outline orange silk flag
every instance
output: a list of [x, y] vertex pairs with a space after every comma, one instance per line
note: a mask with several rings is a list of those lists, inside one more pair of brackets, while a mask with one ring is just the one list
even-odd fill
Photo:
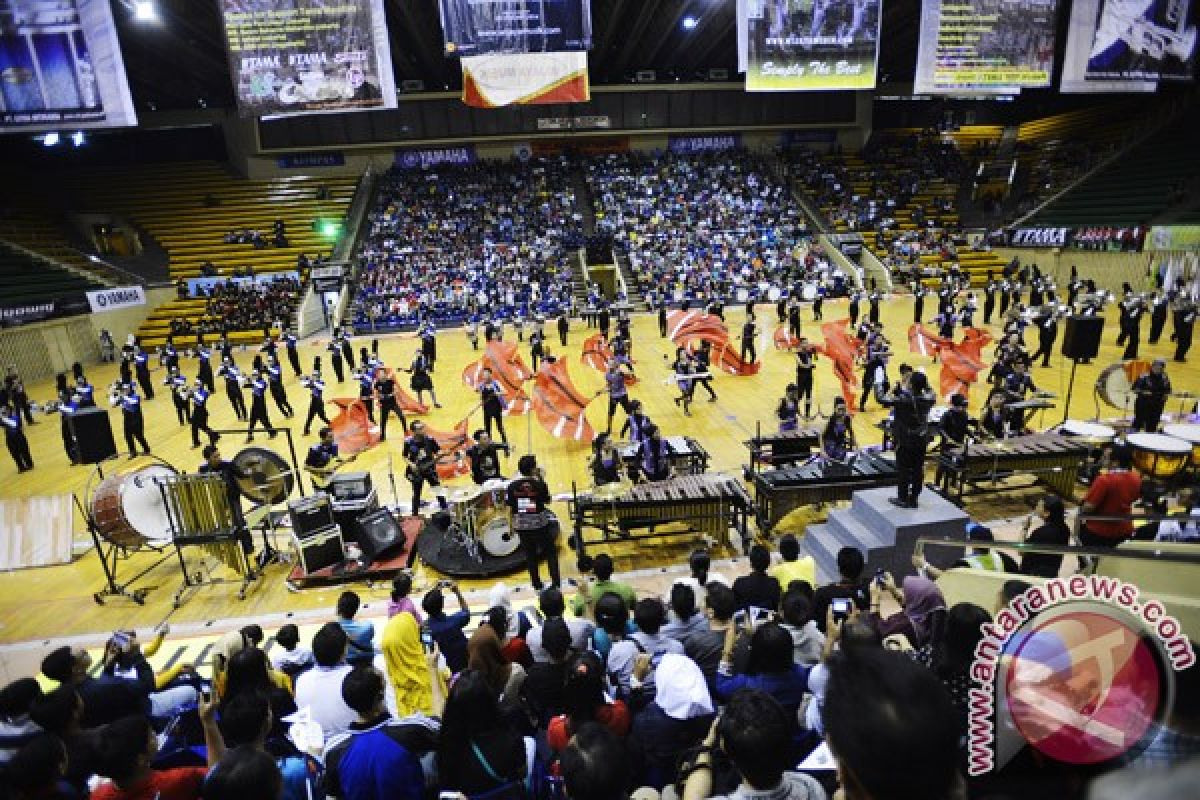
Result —
[[742, 360], [739, 350], [732, 344], [728, 330], [720, 318], [702, 311], [673, 311], [668, 314], [668, 330], [669, 336], [676, 346], [689, 347], [702, 341], [709, 341], [712, 346], [712, 355], [711, 364], [719, 366], [729, 374], [744, 376], [757, 374], [762, 365], [758, 362], [748, 364]]
[[791, 335], [788, 325], [779, 325], [775, 331], [773, 337], [775, 347], [780, 350], [791, 350], [799, 343], [799, 339]]
[[379, 440], [378, 428], [370, 423], [364, 404], [358, 398], [333, 398], [331, 401], [339, 410], [330, 422], [330, 427], [333, 433], [335, 442], [341, 455], [353, 455], [364, 451], [378, 444]]
[[[598, 333], [584, 340], [581, 362], [586, 365], [603, 373], [607, 371], [608, 367], [614, 356], [603, 334]], [[627, 385], [634, 385], [637, 381], [636, 375], [628, 374], [626, 380]], [[633, 359], [629, 357], [628, 361], [632, 369]]]
[[484, 355], [478, 360], [470, 364], [464, 369], [463, 376], [464, 383], [472, 389], [476, 389], [482, 380], [482, 371], [486, 368], [491, 369], [493, 378], [500, 383], [504, 390], [504, 399], [507, 404], [504, 413], [508, 415], [521, 415], [529, 411], [529, 399], [524, 391], [524, 383], [534, 376], [518, 353], [516, 344], [493, 340], [487, 343]]
[[439, 431], [426, 426], [426, 433], [438, 443], [440, 451], [437, 457], [436, 469], [440, 478], [447, 479], [470, 473], [470, 467], [465, 455], [465, 449], [473, 443], [467, 433], [467, 419], [463, 419], [449, 432]]
[[971, 385], [977, 382], [979, 374], [986, 366], [982, 358], [982, 349], [993, 340], [988, 332], [974, 328], [965, 329], [962, 341], [958, 343], [938, 336], [918, 324], [913, 324], [909, 330], [910, 351], [926, 356], [937, 355], [942, 365], [939, 378], [940, 395], [944, 400], [957, 393], [969, 397]]
[[416, 414], [423, 415], [429, 413], [429, 407], [425, 404], [419, 402], [404, 390], [400, 384], [400, 377], [395, 370], [389, 367], [381, 367], [376, 369], [374, 378], [378, 380], [381, 376], [391, 377], [396, 381], [394, 394], [399, 408], [406, 414]]
[[829, 358], [833, 370], [841, 385], [842, 395], [852, 412], [857, 407], [856, 396], [859, 385], [857, 375], [854, 370], [856, 359], [861, 346], [860, 342], [849, 334], [846, 329], [849, 324], [848, 317], [822, 324], [821, 329], [825, 342], [824, 346], [815, 349]]
[[592, 398], [587, 397], [574, 386], [568, 374], [566, 359], [544, 363], [539, 369], [532, 393], [532, 408], [542, 426], [555, 438], [591, 443], [596, 435], [585, 415], [585, 411]]

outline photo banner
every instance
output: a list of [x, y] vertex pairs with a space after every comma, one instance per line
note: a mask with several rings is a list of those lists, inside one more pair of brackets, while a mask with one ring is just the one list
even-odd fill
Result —
[[30, 132], [65, 128], [84, 129], [136, 126], [137, 122], [109, 0], [68, 0], [39, 4], [11, 1], [0, 3], [0, 57], [5, 62], [0, 68], [0, 130]]
[[592, 42], [590, 0], [439, 0], [439, 8], [444, 36], [444, 51], [447, 56], [474, 56], [488, 54], [509, 54], [542, 53], [590, 50]]
[[1130, 92], [1154, 92], [1160, 81], [1188, 81], [1194, 78], [1197, 36], [1195, 3], [1189, 0], [1075, 0], [1072, 4], [1060, 88], [1065, 93]]
[[739, 51], [739, 65], [745, 65], [746, 91], [798, 91], [870, 89], [875, 87], [880, 25], [880, 0], [829, 0], [797, 4], [783, 0], [746, 0], [738, 3], [738, 46], [746, 52]]
[[586, 52], [560, 52], [514, 55], [499, 54], [467, 57], [461, 59], [463, 74], [462, 100], [466, 105], [478, 108], [493, 108], [511, 105], [523, 105], [586, 102], [590, 99]]
[[1015, 94], [1023, 88], [1042, 88], [1050, 86], [1054, 63], [1055, 29], [1059, 0], [1030, 0], [1026, 3], [1014, 3], [1007, 0], [925, 0], [922, 9], [914, 92], [920, 94], [992, 93]]
[[230, 70], [240, 113], [244, 116], [273, 116], [392, 109], [398, 106], [383, 0], [348, 0], [331, 5], [321, 0], [218, 0], [223, 19]]

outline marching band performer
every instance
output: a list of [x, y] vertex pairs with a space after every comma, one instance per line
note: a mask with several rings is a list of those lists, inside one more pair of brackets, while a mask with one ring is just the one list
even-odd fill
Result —
[[797, 398], [804, 401], [804, 419], [811, 419], [811, 405], [813, 393], [816, 352], [806, 337], [800, 337], [796, 350], [796, 376]]
[[622, 361], [615, 358], [608, 362], [605, 374], [605, 389], [601, 390], [597, 395], [606, 391], [609, 396], [606, 431], [611, 433], [613, 418], [618, 405], [627, 415], [631, 415], [631, 403], [627, 386], [627, 377], [633, 373]]
[[190, 418], [188, 398], [189, 394], [189, 385], [185, 376], [181, 374], [178, 366], [172, 366], [168, 368], [169, 372], [163, 383], [171, 393], [172, 401], [177, 415], [178, 425], [183, 426], [189, 424]]
[[646, 437], [638, 443], [636, 453], [639, 473], [644, 481], [653, 482], [665, 480], [670, 477], [669, 446], [656, 425], [651, 424], [646, 431]]
[[1032, 362], [1042, 357], [1042, 368], [1050, 367], [1050, 359], [1058, 330], [1058, 314], [1051, 306], [1042, 306], [1041, 311], [1035, 322], [1038, 329], [1038, 338], [1039, 344], [1038, 349], [1031, 358]]
[[246, 442], [252, 442], [256, 423], [261, 423], [272, 439], [276, 437], [277, 432], [269, 420], [266, 403], [266, 395], [268, 391], [268, 384], [260, 371], [255, 369], [247, 383], [251, 391], [251, 406], [249, 416], [249, 423]]
[[308, 436], [314, 419], [320, 419], [326, 426], [330, 424], [324, 410], [323, 393], [325, 389], [325, 384], [318, 369], [314, 371], [310, 377], [301, 379], [300, 384], [310, 391], [310, 404], [303, 433]]
[[1169, 309], [1169, 299], [1159, 290], [1155, 290], [1152, 296], [1150, 306], [1150, 314], [1151, 324], [1147, 342], [1151, 345], [1157, 344], [1161, 336], [1166, 323]]
[[194, 353], [198, 363], [197, 370], [198, 379], [202, 382], [210, 393], [215, 391], [214, 377], [211, 362], [211, 351], [204, 341], [203, 336], [199, 336]]
[[438, 402], [431, 377], [432, 363], [423, 342], [422, 347], [415, 354], [410, 367], [404, 370], [411, 374], [410, 387], [417, 395], [418, 402], [424, 403], [423, 396], [425, 391], [429, 391], [434, 408], [441, 408], [441, 404]]
[[1160, 358], [1154, 360], [1148, 373], [1143, 374], [1134, 381], [1132, 389], [1136, 396], [1132, 431], [1157, 432], [1166, 401], [1172, 390], [1170, 381], [1165, 371], [1166, 361]]
[[389, 415], [395, 414], [399, 419], [406, 436], [409, 431], [408, 422], [396, 399], [395, 392], [395, 379], [393, 374], [384, 371], [375, 383], [375, 388], [378, 394], [380, 414], [380, 441], [386, 441], [386, 428]]
[[407, 463], [406, 476], [412, 486], [412, 515], [420, 514], [422, 488], [427, 484], [433, 489], [440, 509], [445, 512], [449, 507], [441, 487], [441, 482], [436, 467], [440, 447], [436, 441], [426, 433], [425, 424], [417, 419], [411, 426], [411, 434], [403, 445], [402, 456]]
[[596, 486], [617, 482], [621, 481], [622, 457], [615, 447], [611, 438], [608, 433], [599, 433], [593, 444], [593, 454], [589, 464], [589, 468]]
[[464, 452], [470, 466], [472, 480], [479, 486], [489, 480], [497, 479], [502, 477], [499, 453], [502, 449], [506, 457], [511, 454], [511, 449], [507, 442], [497, 443], [493, 442], [489, 433], [483, 429], [475, 431], [474, 438], [475, 442]]
[[168, 335], [165, 340], [160, 356], [160, 363], [169, 370], [172, 368], [178, 368], [179, 364], [179, 356], [173, 340], [173, 336]]
[[28, 442], [23, 429], [21, 414], [11, 401], [0, 410], [0, 426], [4, 428], [6, 445], [17, 467], [18, 473], [23, 473], [33, 469], [34, 465], [29, 449]]
[[675, 406], [681, 406], [685, 415], [690, 417], [690, 405], [694, 396], [695, 384], [693, 360], [685, 348], [679, 347], [676, 352], [676, 359], [672, 366], [674, 371], [674, 380], [680, 392], [679, 396], [674, 398]]
[[110, 397], [110, 401], [114, 407], [121, 407], [123, 417], [124, 437], [130, 452], [130, 459], [137, 458], [136, 444], [140, 444], [146, 455], [150, 455], [150, 450], [144, 435], [144, 417], [141, 405], [141, 398], [137, 395], [133, 384], [124, 384], [121, 393]]
[[904, 508], [917, 508], [919, 496], [924, 485], [924, 464], [928, 439], [928, 415], [936, 400], [923, 373], [913, 371], [901, 379], [899, 388], [881, 402], [893, 409], [893, 435], [896, 446], [896, 465], [899, 478], [897, 497], [888, 499], [892, 504]]
[[134, 351], [134, 369], [137, 381], [148, 401], [154, 399], [154, 394], [153, 385], [150, 377], [149, 360], [149, 356], [139, 343]]
[[507, 405], [504, 396], [503, 386], [493, 378], [493, 374], [490, 368], [483, 368], [480, 382], [476, 389], [481, 399], [477, 407], [482, 408], [484, 429], [490, 439], [494, 423], [503, 443], [507, 448], [507, 437], [503, 422], [503, 413]]
[[283, 333], [283, 339], [288, 359], [296, 378], [301, 377], [302, 373], [298, 351], [298, 339], [296, 334], [294, 328], [290, 327]]
[[374, 407], [375, 386], [374, 371], [366, 366], [366, 359], [363, 359], [363, 368], [354, 372], [359, 384], [359, 401], [364, 407], [367, 417], [371, 424], [375, 424]]
[[787, 385], [784, 396], [780, 401], [776, 410], [776, 415], [779, 420], [779, 433], [795, 432], [798, 428], [799, 404], [799, 392], [795, 383]]
[[1011, 426], [1012, 416], [1005, 407], [1007, 395], [1003, 389], [993, 389], [989, 394], [986, 407], [982, 413], [979, 424], [985, 434], [994, 439], [1005, 439], [1010, 437], [1013, 432]]
[[334, 374], [338, 383], [344, 382], [344, 376], [343, 355], [341, 345], [337, 334], [333, 337], [326, 347]]
[[238, 420], [244, 422], [247, 418], [247, 414], [244, 397], [242, 390], [243, 376], [231, 357], [226, 356], [218, 369], [217, 374], [223, 378], [225, 382], [226, 393], [232, 408]]
[[856, 448], [857, 444], [845, 398], [839, 397], [834, 400], [832, 412], [822, 433], [821, 440], [822, 451], [826, 457], [839, 461], [844, 461], [848, 452]]
[[282, 366], [275, 355], [271, 354], [267, 361], [265, 375], [273, 401], [286, 419], [292, 418], [294, 414], [283, 381], [283, 375]]
[[717, 401], [717, 395], [711, 385], [713, 378], [710, 370], [712, 353], [711, 342], [707, 340], [702, 340], [698, 349], [692, 355], [695, 365], [697, 375], [695, 383], [705, 389], [709, 396], [709, 402]]
[[209, 418], [207, 404], [212, 391], [197, 377], [190, 395], [191, 408], [190, 420], [193, 448], [200, 447], [199, 432], [204, 431], [207, 435], [211, 444], [216, 444], [220, 436], [211, 429], [208, 423]]
[[960, 393], [954, 393], [950, 399], [950, 407], [942, 416], [936, 428], [940, 438], [938, 449], [941, 455], [935, 475], [935, 485], [948, 489], [949, 474], [943, 463], [945, 459], [953, 457], [953, 453], [964, 447], [972, 430], [978, 427], [977, 423], [970, 418], [968, 411], [968, 401], [966, 396]]
[[642, 401], [634, 399], [630, 405], [630, 410], [624, 423], [619, 433], [621, 437], [629, 436], [629, 440], [636, 444], [646, 437], [653, 424], [648, 416], [644, 411]]

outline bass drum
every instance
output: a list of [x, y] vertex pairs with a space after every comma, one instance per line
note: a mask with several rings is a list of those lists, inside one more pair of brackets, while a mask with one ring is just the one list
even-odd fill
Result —
[[1132, 384], [1136, 379], [1150, 370], [1150, 363], [1145, 361], [1131, 361], [1111, 365], [1102, 371], [1096, 380], [1096, 391], [1107, 404], [1117, 409], [1132, 411], [1136, 398], [1132, 391]]
[[142, 547], [160, 548], [171, 543], [170, 523], [163, 496], [156, 479], [178, 476], [177, 471], [167, 465], [153, 464], [109, 476], [96, 487], [92, 500], [92, 514], [98, 535], [110, 543], [126, 549], [138, 549]]
[[803, 285], [801, 292], [802, 301], [811, 302], [816, 299], [818, 292], [818, 288], [816, 283], [810, 282]]
[[483, 551], [493, 557], [500, 558], [508, 556], [514, 553], [520, 545], [520, 541], [517, 535], [512, 531], [507, 514], [500, 510], [482, 516], [478, 529], [478, 535], [479, 543]]

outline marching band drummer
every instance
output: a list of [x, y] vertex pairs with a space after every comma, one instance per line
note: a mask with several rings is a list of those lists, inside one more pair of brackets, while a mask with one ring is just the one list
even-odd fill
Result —
[[622, 458], [620, 453], [615, 447], [609, 434], [599, 433], [593, 443], [593, 454], [588, 466], [593, 478], [594, 485], [599, 486], [612, 483], [616, 483], [621, 480]]
[[1149, 372], [1138, 377], [1133, 383], [1132, 390], [1136, 394], [1132, 431], [1158, 432], [1161, 417], [1168, 397], [1172, 390], [1170, 381], [1165, 371], [1166, 361], [1159, 358], [1153, 361]]
[[826, 457], [839, 461], [844, 461], [848, 453], [857, 447], [856, 438], [853, 431], [851, 418], [844, 398], [840, 397], [835, 399], [833, 409], [822, 434], [821, 441], [822, 450]]
[[630, 410], [626, 420], [620, 431], [620, 436], [624, 437], [628, 434], [629, 440], [635, 444], [646, 438], [648, 429], [654, 426], [648, 416], [643, 410], [643, 403], [639, 400], [633, 400], [630, 405]]
[[474, 432], [475, 443], [466, 449], [465, 454], [469, 462], [472, 479], [477, 485], [481, 485], [490, 480], [502, 478], [499, 451], [503, 449], [505, 456], [511, 455], [511, 448], [507, 442], [495, 443], [486, 430], [481, 429]]

